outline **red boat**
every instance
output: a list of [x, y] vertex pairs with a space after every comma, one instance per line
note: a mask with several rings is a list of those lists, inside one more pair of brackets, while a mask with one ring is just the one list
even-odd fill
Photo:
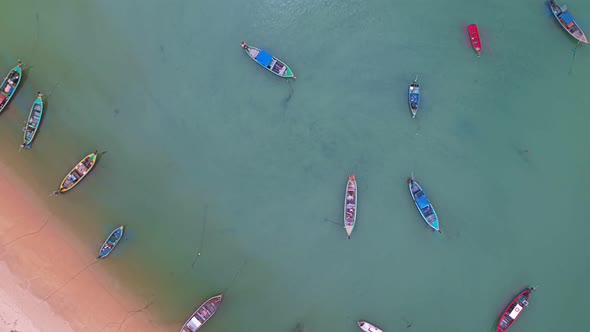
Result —
[[507, 331], [518, 318], [521, 313], [528, 305], [528, 301], [530, 297], [531, 293], [535, 291], [535, 287], [528, 287], [519, 294], [510, 304], [506, 309], [502, 315], [498, 323], [497, 328], [497, 332], [503, 332]]
[[473, 47], [473, 48], [478, 55], [478, 58], [481, 53], [482, 49], [482, 47], [481, 42], [479, 34], [477, 25], [476, 24], [472, 24], [468, 26], [468, 32], [470, 37], [470, 41]]

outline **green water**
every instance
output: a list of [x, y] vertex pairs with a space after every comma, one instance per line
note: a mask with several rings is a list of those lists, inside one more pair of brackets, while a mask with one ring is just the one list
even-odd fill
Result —
[[[584, 286], [590, 271], [585, 207], [590, 161], [587, 146], [589, 47], [579, 47], [573, 59], [575, 42], [559, 27], [541, 1], [439, 1], [286, 1], [129, 1], [21, 0], [4, 3], [0, 18], [4, 46], [0, 48], [0, 68], [6, 73], [21, 58], [26, 73], [17, 96], [0, 116], [1, 156], [44, 197], [58, 186], [66, 171], [95, 148], [104, 153], [94, 171], [80, 186], [63, 196], [47, 198], [53, 213], [68, 219], [68, 225], [86, 241], [88, 256], [94, 255], [110, 230], [121, 224], [127, 225], [127, 237], [103, 265], [148, 302], [159, 321], [180, 326], [199, 303], [221, 292], [226, 294], [222, 308], [204, 329], [208, 331], [292, 331], [299, 322], [309, 331], [359, 331], [354, 322], [365, 319], [388, 331], [424, 332], [492, 331], [504, 306], [526, 285], [540, 286], [514, 331], [583, 331], [589, 325], [583, 309], [590, 305], [589, 291]], [[406, 180], [412, 172], [425, 188], [440, 215], [442, 234], [432, 233], [421, 220], [407, 190]], [[266, 49], [289, 64], [298, 78], [288, 83], [254, 64], [239, 47], [241, 40]], [[32, 150], [18, 152], [22, 124], [38, 90], [47, 94], [46, 114]], [[356, 228], [349, 241], [341, 224], [343, 196], [348, 173], [357, 173], [360, 203]], [[407, 104], [407, 86], [418, 74], [424, 98], [417, 119], [411, 119]], [[583, 28], [590, 32], [590, 2], [575, 0], [566, 3]], [[467, 41], [465, 26], [478, 23], [485, 50], [478, 60]]]

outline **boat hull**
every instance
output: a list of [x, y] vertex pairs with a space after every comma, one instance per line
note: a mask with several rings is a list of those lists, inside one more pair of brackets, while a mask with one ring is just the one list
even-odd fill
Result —
[[246, 43], [242, 42], [241, 46], [249, 57], [262, 67], [274, 74], [280, 77], [287, 78], [296, 78], [295, 74], [292, 71], [288, 65], [287, 65], [281, 60], [269, 54], [265, 51], [261, 49], [251, 46], [247, 45]]
[[189, 318], [183, 326], [179, 332], [195, 332], [199, 330], [215, 313], [218, 309], [221, 303], [224, 294], [220, 294], [209, 299], [198, 308]]
[[552, 12], [554, 16], [557, 21], [562, 27], [565, 30], [574, 38], [580, 42], [587, 44], [590, 44], [587, 38], [582, 30], [577, 24], [573, 18], [569, 13], [566, 7], [564, 5], [563, 7], [557, 4], [553, 1], [548, 1], [547, 4], [549, 8]]
[[112, 231], [103, 244], [101, 248], [97, 257], [99, 259], [103, 259], [107, 257], [114, 249], [123, 237], [124, 231], [124, 224]]
[[508, 305], [503, 313], [500, 318], [497, 327], [497, 332], [504, 332], [508, 330], [520, 316], [521, 312], [528, 306], [528, 301], [534, 289], [533, 287], [527, 287], [515, 297], [513, 301]]
[[31, 148], [33, 140], [40, 125], [43, 113], [43, 94], [39, 93], [31, 108], [25, 127], [23, 129], [23, 142], [21, 146], [27, 148]]
[[383, 332], [383, 330], [372, 324], [365, 321], [360, 321], [357, 323], [360, 329], [366, 332]]
[[17, 66], [10, 70], [2, 82], [0, 86], [0, 113], [5, 109], [16, 92], [20, 84], [22, 77], [22, 64], [19, 59]]
[[[66, 192], [70, 190], [79, 184], [90, 172], [94, 167], [96, 163], [98, 155], [97, 150], [84, 158], [70, 171], [62, 181], [59, 188], [55, 193], [57, 194]], [[70, 177], [74, 176], [75, 180]], [[83, 165], [84, 167], [80, 166]]]
[[358, 197], [357, 192], [358, 192], [357, 188], [356, 177], [354, 174], [350, 174], [347, 182], [345, 195], [344, 200], [344, 226], [349, 240], [353, 230], [355, 226], [357, 213], [357, 203]]
[[419, 108], [420, 98], [420, 85], [415, 81], [409, 86], [408, 99], [409, 105], [412, 116], [412, 118], [415, 118]]
[[478, 58], [482, 51], [482, 47], [481, 40], [479, 34], [478, 28], [476, 24], [470, 24], [467, 29], [470, 39], [471, 44], [474, 50], [478, 55]]
[[408, 180], [408, 185], [410, 193], [419, 212], [426, 224], [436, 231], [440, 232], [440, 227], [438, 217], [436, 213], [434, 208], [419, 183], [418, 184], [413, 177]]

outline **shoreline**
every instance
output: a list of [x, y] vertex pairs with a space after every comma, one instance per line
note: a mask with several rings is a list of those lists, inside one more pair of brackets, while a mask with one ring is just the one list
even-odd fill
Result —
[[153, 321], [149, 309], [151, 303], [134, 296], [104, 270], [100, 263], [105, 261], [95, 259], [96, 255], [88, 251], [82, 244], [26, 185], [24, 181], [16, 176], [6, 165], [0, 162], [0, 189], [4, 194], [0, 204], [0, 293], [0, 332], [73, 331], [141, 331], [152, 332], [174, 330], [172, 326], [165, 327]]

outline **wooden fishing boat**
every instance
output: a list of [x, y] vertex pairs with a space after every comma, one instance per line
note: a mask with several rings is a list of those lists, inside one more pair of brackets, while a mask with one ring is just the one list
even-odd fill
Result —
[[419, 183], [415, 181], [413, 175], [408, 181], [409, 189], [416, 206], [425, 222], [433, 229], [440, 232], [439, 221], [436, 213], [426, 194], [423, 190]]
[[296, 78], [296, 77], [289, 67], [281, 60], [271, 55], [267, 52], [261, 49], [248, 45], [242, 41], [241, 46], [245, 51], [247, 55], [251, 58], [257, 63], [269, 71], [278, 76], [286, 78]]
[[382, 332], [384, 331], [374, 325], [371, 324], [365, 321], [360, 321], [359, 320], [358, 325], [360, 328], [362, 330], [366, 332]]
[[349, 174], [349, 176], [346, 188], [344, 207], [344, 227], [347, 233], [349, 240], [354, 227], [356, 222], [357, 208], [357, 187], [356, 178], [354, 174]]
[[573, 37], [580, 42], [587, 44], [589, 44], [588, 40], [584, 33], [575, 21], [573, 17], [569, 12], [567, 6], [561, 6], [557, 4], [552, 0], [547, 3], [553, 14], [556, 19], [563, 28]]
[[20, 83], [22, 76], [22, 64], [20, 60], [18, 60], [18, 64], [7, 74], [0, 86], [0, 111], [1, 113], [8, 104], [12, 97], [15, 93]]
[[417, 82], [417, 76], [413, 83], [410, 84], [409, 88], [408, 99], [411, 112], [412, 116], [412, 118], [415, 118], [419, 108], [420, 98], [420, 86]]
[[467, 27], [470, 39], [470, 41], [474, 50], [478, 55], [478, 57], [479, 57], [482, 51], [482, 47], [480, 38], [477, 25], [476, 24], [472, 24]]
[[191, 316], [186, 322], [181, 329], [180, 332], [194, 332], [199, 330], [205, 322], [207, 322], [215, 313], [218, 309], [224, 294], [220, 294], [209, 299], [198, 308]]
[[32, 142], [39, 127], [43, 113], [43, 95], [38, 91], [38, 95], [32, 106], [27, 120], [26, 125], [23, 129], [24, 132], [23, 137], [23, 142], [20, 148], [31, 148]]
[[503, 332], [507, 331], [520, 316], [521, 312], [529, 305], [528, 301], [530, 297], [531, 293], [535, 291], [535, 287], [527, 287], [514, 299], [506, 309], [500, 318], [497, 327], [497, 332]]
[[93, 168], [96, 162], [98, 153], [95, 151], [88, 155], [77, 164], [66, 176], [61, 183], [59, 189], [52, 194], [57, 194], [66, 192], [70, 190], [78, 184]]
[[124, 231], [124, 225], [122, 225], [117, 228], [111, 232], [111, 233], [107, 238], [99, 251], [99, 256], [98, 254], [97, 259], [102, 259], [106, 257], [111, 253], [122, 238]]

